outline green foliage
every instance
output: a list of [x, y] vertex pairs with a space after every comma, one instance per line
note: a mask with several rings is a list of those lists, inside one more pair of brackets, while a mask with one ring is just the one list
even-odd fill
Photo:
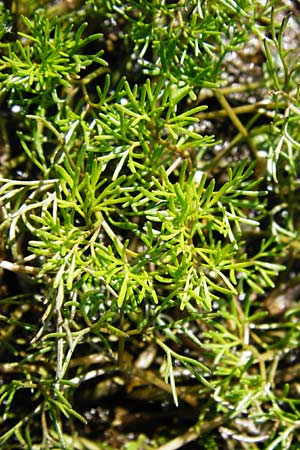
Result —
[[[6, 115], [0, 117], [3, 134], [0, 181], [0, 273], [4, 287], [0, 300], [0, 317], [2, 324], [0, 359], [1, 448], [55, 449], [166, 448], [177, 429], [157, 431], [148, 439], [143, 432], [128, 443], [125, 438], [117, 444], [100, 433], [94, 439], [90, 431], [82, 393], [87, 380], [102, 385], [108, 378], [111, 389], [124, 390], [129, 397], [137, 382], [155, 390], [143, 396], [144, 402], [175, 403], [179, 412], [182, 402], [194, 411], [192, 427], [176, 440], [177, 445], [199, 439], [200, 448], [241, 448], [287, 449], [297, 445], [299, 424], [298, 401], [290, 391], [281, 367], [297, 352], [299, 337], [297, 292], [299, 259], [298, 179], [299, 155], [298, 63], [294, 52], [285, 49], [290, 17], [281, 15], [285, 7], [279, 2], [226, 1], [130, 2], [91, 0], [83, 3], [41, 2], [38, 13], [22, 2], [8, 10], [1, 4], [0, 100]], [[264, 54], [263, 79], [254, 89], [262, 89], [268, 101], [245, 105], [252, 118], [244, 125], [225, 97], [237, 93], [223, 73], [231, 67], [227, 59], [241, 51], [254, 36]], [[220, 115], [230, 120], [236, 132], [226, 148], [217, 125], [218, 110], [207, 110], [211, 99], [223, 106]], [[276, 311], [276, 302], [285, 289], [291, 304]], [[251, 83], [241, 81], [236, 91], [253, 95]], [[9, 270], [16, 275], [17, 292], [5, 282]], [[261, 154], [267, 158], [266, 167], [260, 170]], [[120, 420], [117, 414], [109, 430], [114, 430]], [[91, 386], [88, 401], [94, 401]], [[206, 121], [212, 119], [213, 131]]]
[[45, 95], [39, 95], [38, 100], [43, 99], [44, 108], [47, 104], [48, 96], [54, 96], [59, 85], [68, 87], [72, 78], [76, 78], [78, 73], [94, 62], [106, 64], [100, 57], [101, 51], [94, 55], [81, 54], [81, 48], [90, 42], [100, 37], [100, 35], [94, 35], [82, 40], [82, 34], [88, 24], [84, 23], [72, 34], [72, 24], [61, 25], [52, 23], [47, 17], [36, 14], [32, 20], [27, 17], [22, 17], [26, 32], [19, 32], [20, 39], [15, 40], [12, 44], [5, 45], [6, 53], [0, 61], [0, 65], [2, 73], [0, 80], [2, 85], [1, 94], [13, 92], [14, 96], [10, 94], [10, 101], [22, 100], [22, 107], [25, 103], [24, 93], [38, 94], [41, 90]]

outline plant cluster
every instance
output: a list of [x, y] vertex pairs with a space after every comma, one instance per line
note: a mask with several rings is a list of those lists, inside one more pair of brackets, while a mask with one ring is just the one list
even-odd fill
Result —
[[[299, 388], [296, 363], [299, 350], [299, 203], [299, 81], [298, 46], [293, 44], [293, 27], [299, 29], [299, 12], [283, 1], [222, 0], [164, 1], [75, 0], [66, 2], [0, 2], [0, 99], [1, 103], [0, 236], [0, 318], [2, 326], [0, 356], [0, 449], [152, 449], [296, 449], [299, 445]], [[146, 418], [137, 432], [138, 408]], [[162, 407], [166, 423], [157, 425], [158, 412]], [[256, 73], [257, 67], [256, 57], [263, 62]]]

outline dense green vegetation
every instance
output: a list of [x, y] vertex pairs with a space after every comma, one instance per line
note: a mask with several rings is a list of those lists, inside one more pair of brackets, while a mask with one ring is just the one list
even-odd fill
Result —
[[0, 408], [0, 449], [135, 450], [299, 449], [300, 445], [299, 379], [299, 208], [300, 113], [299, 80], [300, 9], [297, 2], [273, 0], [225, 0], [133, 1], [106, 0], [31, 1], [0, 1], [0, 290]]

